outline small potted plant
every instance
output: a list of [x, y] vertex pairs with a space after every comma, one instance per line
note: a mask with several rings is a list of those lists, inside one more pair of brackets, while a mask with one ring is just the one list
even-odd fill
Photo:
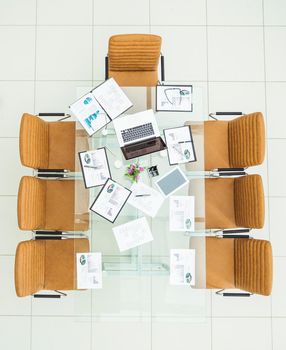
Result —
[[125, 176], [132, 182], [138, 182], [140, 178], [140, 173], [144, 171], [144, 167], [138, 164], [140, 163], [137, 162], [135, 163], [131, 163], [128, 167], [127, 165]]

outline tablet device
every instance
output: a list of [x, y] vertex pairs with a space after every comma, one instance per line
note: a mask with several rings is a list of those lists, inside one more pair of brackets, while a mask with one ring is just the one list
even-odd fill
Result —
[[159, 179], [156, 183], [156, 185], [162, 194], [166, 197], [170, 196], [171, 195], [178, 190], [184, 186], [189, 183], [189, 181], [185, 175], [179, 167], [176, 167]]

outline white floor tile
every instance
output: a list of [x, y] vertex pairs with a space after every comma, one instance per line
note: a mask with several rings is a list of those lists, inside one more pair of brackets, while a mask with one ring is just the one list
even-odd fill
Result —
[[264, 350], [272, 350], [271, 337], [271, 318], [222, 318], [224, 319], [217, 318], [213, 318], [213, 350], [251, 350], [255, 349]]
[[18, 226], [17, 217], [17, 196], [0, 196], [0, 220], [1, 224], [0, 245], [0, 255], [14, 255], [16, 251], [17, 244], [21, 241], [25, 240], [29, 240], [31, 237], [31, 233], [29, 232], [19, 230]]
[[152, 350], [172, 350], [178, 348], [179, 343], [182, 348], [188, 348], [188, 345], [191, 349], [210, 350], [211, 348], [211, 322], [209, 318], [198, 323], [196, 319], [187, 321], [181, 320], [169, 319], [163, 320], [155, 320], [152, 325]]
[[150, 17], [151, 25], [202, 25], [206, 24], [206, 5], [205, 1], [187, 0], [183, 0], [176, 2], [169, 0], [151, 0]]
[[207, 0], [208, 24], [211, 25], [262, 25], [263, 21], [262, 0], [251, 0], [253, 1], [243, 0], [238, 2], [235, 0]]
[[[240, 111], [244, 113], [261, 112], [265, 115], [265, 88], [264, 83], [257, 83], [233, 82], [229, 83], [219, 82], [210, 82], [209, 85], [209, 106], [210, 112], [223, 111]], [[227, 115], [226, 119], [230, 119], [232, 117]]]
[[286, 138], [286, 119], [283, 112], [285, 105], [284, 100], [286, 92], [286, 83], [266, 83], [267, 93], [267, 130], [269, 138]]
[[207, 317], [211, 315], [211, 310], [210, 291], [205, 289], [200, 289], [190, 288], [187, 286], [174, 286], [169, 284], [169, 275], [162, 275], [152, 277], [152, 315], [157, 319], [165, 318], [176, 319], [196, 320], [199, 322], [206, 319]]
[[286, 2], [283, 0], [264, 0], [264, 21], [265, 25], [285, 25], [286, 23]]
[[0, 273], [2, 282], [0, 286], [0, 315], [31, 315], [31, 297], [17, 297], [16, 295], [14, 281], [14, 256], [0, 256]]
[[91, 290], [86, 290], [84, 291], [68, 291], [66, 297], [62, 297], [59, 299], [33, 298], [32, 301], [32, 315], [35, 316], [91, 316]]
[[40, 25], [92, 25], [92, 0], [83, 0], [79, 1], [75, 0], [37, 0], [37, 23]]
[[286, 204], [286, 197], [284, 198], [269, 198], [270, 204], [270, 236], [272, 244], [274, 256], [286, 256], [286, 238], [285, 233], [281, 224], [285, 220]]
[[92, 27], [60, 26], [56, 26], [50, 27], [43, 26], [38, 28], [37, 41], [37, 71], [36, 76], [38, 80], [87, 80], [92, 79]]
[[140, 34], [149, 33], [149, 26], [106, 26], [98, 27], [94, 26], [94, 33], [93, 37], [94, 41], [94, 50], [93, 57], [94, 73], [93, 80], [105, 80], [105, 58], [108, 52], [108, 43], [109, 39], [112, 35], [121, 34]]
[[206, 80], [207, 76], [206, 49], [206, 27], [187, 27], [182, 26], [176, 27], [170, 27], [166, 26], [158, 27], [151, 27], [151, 32], [162, 36], [162, 53], [165, 58], [165, 81], [190, 81], [194, 80], [201, 81]]
[[98, 0], [94, 0], [94, 25], [149, 25], [149, 0], [138, 0], [134, 2], [133, 0], [124, 0], [118, 1], [110, 0], [104, 1]]
[[0, 316], [0, 349], [10, 349], [12, 350], [17, 349], [26, 350], [30, 350], [30, 345], [31, 341], [30, 337], [31, 323], [30, 317], [26, 317], [20, 316], [18, 317]]
[[219, 295], [215, 294], [215, 291], [213, 291], [212, 296], [212, 316], [215, 317], [271, 317], [271, 297], [267, 297], [258, 295], [253, 295], [250, 297], [233, 298], [229, 297], [223, 297]]
[[[77, 94], [77, 87], [84, 86], [91, 86], [93, 82], [89, 81], [43, 81], [39, 82], [36, 82], [36, 92], [35, 101], [36, 99], [35, 107], [36, 113], [45, 112], [63, 112], [70, 113], [69, 106], [78, 99]], [[57, 120], [54, 118], [49, 118], [52, 120]]]
[[286, 318], [273, 318], [272, 322], [273, 332], [273, 350], [278, 350], [285, 349], [286, 347], [286, 335], [285, 330]]
[[0, 137], [18, 137], [19, 131], [20, 122], [23, 112], [28, 112], [33, 113], [34, 107], [34, 82], [18, 82], [6, 81], [4, 82], [0, 82], [0, 92], [1, 90], [0, 99]]
[[146, 276], [142, 275], [127, 273], [120, 273], [108, 274], [104, 273], [103, 278], [103, 289], [93, 291], [93, 296], [92, 300], [93, 304], [93, 308], [92, 312], [93, 316], [108, 317], [119, 317], [117, 316], [126, 317], [124, 316], [133, 317], [149, 317], [151, 312], [151, 278], [147, 274]]
[[1, 0], [0, 7], [0, 21], [1, 25], [34, 25], [36, 22], [36, 0], [27, 0], [23, 1], [13, 0]]
[[0, 74], [1, 80], [34, 80], [35, 48], [35, 26], [14, 26], [16, 27], [8, 26], [0, 26], [0, 33], [1, 51], [0, 60]]
[[18, 138], [0, 138], [0, 168], [1, 176], [0, 191], [0, 195], [17, 195], [18, 191], [18, 187], [21, 177], [25, 175], [32, 175], [32, 170], [28, 168], [22, 166], [20, 162], [19, 149], [19, 142]]
[[266, 80], [271, 81], [286, 81], [286, 68], [285, 64], [286, 54], [286, 27], [265, 27], [265, 54]]
[[86, 349], [90, 349], [91, 343], [91, 335], [90, 318], [74, 317], [50, 317], [46, 318], [40, 317], [32, 317], [32, 350], [59, 350], [66, 349], [71, 350]]
[[286, 188], [285, 175], [286, 167], [285, 162], [281, 161], [281, 157], [278, 155], [284, 155], [286, 151], [286, 139], [281, 140], [277, 139], [268, 140], [268, 160], [269, 182], [269, 196], [282, 196], [286, 197]]
[[209, 72], [209, 81], [260, 81], [264, 80], [263, 40], [263, 32], [261, 27], [209, 27], [208, 32], [208, 50]]
[[92, 349], [95, 350], [99, 349], [102, 350], [113, 350], [114, 348], [128, 350], [151, 350], [151, 322], [149, 318], [114, 318], [100, 319], [94, 318], [92, 321]]
[[286, 293], [286, 283], [284, 283], [285, 274], [286, 258], [276, 257], [275, 257], [273, 261], [274, 266], [273, 277], [272, 303], [272, 317], [286, 317], [286, 301], [285, 297]]

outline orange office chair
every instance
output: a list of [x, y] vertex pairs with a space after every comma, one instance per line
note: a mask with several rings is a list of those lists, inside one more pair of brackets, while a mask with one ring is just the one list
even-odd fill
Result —
[[[24, 113], [21, 120], [19, 145], [20, 151], [20, 157], [22, 165], [32, 168], [56, 172], [61, 172], [65, 169], [66, 170], [75, 171], [75, 122], [71, 121], [67, 122], [60, 121], [52, 122], [47, 122], [37, 116], [26, 113]], [[63, 114], [51, 113], [47, 114], [43, 113], [38, 116], [57, 115], [65, 116]]]
[[[21, 230], [32, 230], [39, 231], [43, 230], [54, 231], [86, 231], [89, 227], [89, 201], [88, 192], [83, 187], [82, 181], [66, 180], [49, 180], [28, 176], [23, 176], [20, 182], [18, 193], [18, 225]], [[77, 201], [80, 202], [80, 208], [75, 208], [75, 193], [77, 196]]]
[[[249, 296], [250, 294], [258, 294], [266, 296], [271, 295], [273, 274], [273, 261], [271, 244], [269, 241], [263, 240], [244, 238], [192, 237], [190, 243], [190, 247], [198, 251], [196, 255], [196, 270], [199, 269], [200, 259], [198, 248], [203, 242], [206, 256], [205, 260], [206, 266], [206, 280], [203, 285], [198, 285], [197, 288], [221, 289], [215, 293], [225, 296]], [[241, 289], [249, 293], [228, 292], [224, 292], [224, 289]], [[205, 242], [200, 241], [205, 240]]]
[[[107, 79], [113, 77], [120, 86], [156, 86], [158, 81], [158, 67], [162, 40], [160, 36], [151, 34], [123, 34], [111, 36], [109, 40], [108, 55], [105, 60], [105, 78]], [[161, 54], [161, 80], [165, 81], [164, 64], [164, 58]]]
[[[59, 292], [59, 290], [73, 290], [77, 289], [76, 276], [76, 253], [82, 253], [89, 252], [89, 241], [85, 238], [80, 239], [40, 240], [36, 240], [24, 241], [18, 244], [15, 259], [15, 287], [17, 296], [22, 297], [32, 295], [35, 297], [59, 297], [67, 294]], [[34, 294], [42, 290], [54, 290], [58, 294], [46, 294], [40, 295]]]
[[[259, 175], [246, 175], [246, 176], [226, 178], [205, 178], [205, 225], [207, 229], [226, 229], [242, 227], [251, 229], [252, 228], [262, 228], [264, 224], [265, 211], [264, 198], [264, 193], [262, 180]], [[193, 185], [191, 181], [190, 186]]]
[[[205, 170], [219, 169], [221, 171], [227, 170], [230, 168], [235, 168], [235, 170], [244, 170], [244, 168], [261, 164], [263, 162], [265, 154], [265, 132], [264, 119], [262, 113], [258, 112], [238, 117], [232, 120], [226, 121], [216, 120], [204, 122], [204, 143], [205, 165]], [[215, 114], [218, 115], [237, 114], [232, 112], [221, 112]]]

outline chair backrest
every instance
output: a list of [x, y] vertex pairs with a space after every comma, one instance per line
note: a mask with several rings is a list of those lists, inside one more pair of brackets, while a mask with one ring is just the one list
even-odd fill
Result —
[[21, 180], [19, 185], [18, 196], [18, 205], [17, 209], [18, 217], [18, 225], [20, 229], [25, 230], [36, 230], [45, 227], [46, 215], [46, 181], [33, 177], [28, 176], [24, 176]]
[[161, 37], [156, 35], [148, 34], [123, 34], [121, 35], [115, 35], [109, 38], [109, 44], [108, 52], [109, 64], [109, 70], [114, 71], [152, 71], [157, 70], [159, 61], [161, 46]]
[[263, 183], [261, 177], [258, 175], [248, 175], [240, 177], [234, 179], [234, 199], [235, 219], [237, 227], [258, 228], [262, 228], [264, 225], [265, 211], [264, 196]]
[[45, 273], [45, 241], [39, 240], [31, 240], [19, 243], [16, 251], [15, 262], [15, 287], [17, 296], [21, 297], [30, 295], [35, 293], [40, 290], [44, 289]]
[[247, 167], [261, 164], [263, 162], [265, 154], [265, 132], [264, 119], [262, 113], [258, 112], [243, 116], [230, 121], [228, 133], [229, 139], [229, 158], [231, 167]]
[[235, 239], [234, 246], [235, 272], [235, 287], [241, 289], [257, 294], [266, 295], [270, 295], [272, 290], [273, 266], [272, 268], [273, 263], [271, 243], [265, 240], [247, 239]]
[[49, 134], [48, 123], [42, 120], [41, 118], [25, 113], [22, 117], [21, 121], [20, 130], [20, 138], [19, 143], [20, 153], [20, 157], [22, 165], [33, 168], [40, 168], [44, 169], [48, 167], [49, 159]]

